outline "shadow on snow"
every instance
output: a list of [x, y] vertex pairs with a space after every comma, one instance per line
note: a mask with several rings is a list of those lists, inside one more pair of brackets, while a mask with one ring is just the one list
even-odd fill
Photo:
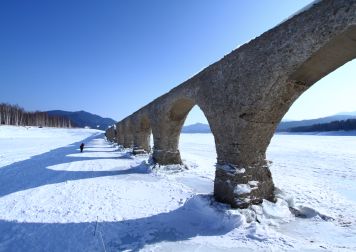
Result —
[[[241, 224], [241, 218], [237, 216], [232, 216], [227, 213], [223, 205], [216, 206], [211, 196], [198, 195], [189, 199], [178, 208], [169, 212], [161, 213], [151, 216], [135, 219], [115, 221], [104, 221], [77, 223], [21, 223], [16, 221], [0, 220], [0, 251], [123, 251], [138, 251], [146, 245], [167, 242], [183, 241], [198, 236], [216, 236], [226, 234]], [[38, 155], [26, 160], [11, 164], [0, 169], [0, 196], [2, 196], [16, 192], [45, 185], [58, 183], [70, 180], [75, 180], [98, 177], [140, 173], [148, 173], [146, 165], [139, 165], [126, 170], [104, 171], [65, 171], [51, 170], [46, 167], [78, 161], [104, 159], [131, 159], [130, 154], [118, 152], [117, 156], [111, 157], [89, 157], [71, 154], [78, 153], [78, 147], [81, 142], [87, 143], [97, 138], [103, 138], [96, 135], [79, 142]], [[108, 152], [112, 152], [112, 148], [101, 147], [99, 153], [105, 152], [104, 148], [108, 148]], [[85, 148], [93, 150], [97, 147], [89, 146]]]
[[154, 244], [162, 242], [170, 242], [183, 241], [198, 236], [215, 236], [224, 235], [231, 231], [242, 223], [241, 217], [229, 215], [224, 206], [220, 205], [216, 206], [211, 196], [205, 195], [197, 195], [187, 200], [181, 207], [172, 211], [142, 218], [118, 221], [116, 222], [105, 222], [69, 223], [22, 223], [0, 220], [0, 233], [4, 234], [0, 239], [0, 246], [7, 251], [98, 251], [104, 251], [104, 245], [106, 251], [137, 251], [141, 249], [146, 245]]
[[[29, 159], [17, 162], [0, 168], [0, 196], [4, 196], [13, 193], [28, 189], [34, 188], [45, 185], [59, 183], [67, 181], [76, 180], [99, 177], [130, 174], [137, 173], [147, 173], [147, 170], [142, 164], [125, 170], [101, 171], [64, 171], [47, 169], [51, 166], [79, 161], [93, 160], [108, 159], [106, 160], [125, 159], [130, 159], [130, 155], [126, 153], [122, 154], [118, 153], [117, 157], [88, 157], [84, 155], [81, 156], [78, 149], [79, 144], [83, 142], [87, 143], [97, 138], [103, 138], [103, 134], [89, 137], [84, 140], [74, 143], [64, 147], [58, 148], [42, 154], [34, 156]], [[96, 153], [103, 153], [107, 151], [99, 151]], [[87, 147], [89, 149], [96, 147]], [[79, 154], [74, 156], [70, 154]], [[112, 152], [111, 150], [106, 152]]]

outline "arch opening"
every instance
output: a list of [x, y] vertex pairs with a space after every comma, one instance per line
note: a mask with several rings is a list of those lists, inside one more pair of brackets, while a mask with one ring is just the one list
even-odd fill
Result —
[[[356, 76], [356, 58], [343, 65], [327, 75], [312, 85], [292, 104], [277, 128], [275, 133], [266, 152], [267, 159], [272, 161], [270, 167], [275, 185], [286, 195], [295, 200], [295, 205], [302, 205], [307, 202], [311, 202], [322, 195], [339, 195], [338, 209], [334, 216], [341, 216], [353, 210], [347, 208], [351, 202], [356, 203], [355, 195], [356, 191], [355, 176], [349, 173], [354, 169], [356, 146], [355, 136], [356, 128], [350, 128], [350, 131], [344, 131], [342, 123], [332, 123], [333, 121], [356, 120], [356, 101], [354, 97], [356, 90], [355, 80]], [[323, 202], [324, 206], [335, 206], [332, 197], [324, 197]]]
[[172, 106], [169, 113], [169, 119], [173, 121], [184, 121], [189, 112], [192, 108], [194, 105], [194, 101], [190, 99], [184, 98], [175, 102]]
[[213, 182], [215, 174], [215, 168], [217, 157], [214, 135], [212, 134], [208, 120], [204, 113], [198, 105], [194, 105], [187, 115], [183, 126], [180, 132], [179, 150], [180, 150], [183, 163], [189, 168], [202, 170], [211, 180], [210, 181], [204, 180], [204, 188], [200, 187], [200, 189], [205, 189], [204, 193], [211, 193], [213, 188]]
[[295, 80], [300, 83], [304, 85], [310, 86], [322, 78], [346, 63], [356, 57], [356, 26], [352, 26], [344, 32], [334, 38], [319, 50], [315, 53], [298, 68], [290, 77], [290, 79]]
[[[167, 110], [166, 114], [157, 127], [153, 129], [154, 146], [153, 159], [156, 163], [163, 164], [182, 164], [182, 161], [179, 147], [180, 139], [182, 128], [185, 122], [188, 115], [194, 106], [198, 107], [195, 102], [195, 101], [189, 98], [179, 98], [171, 104]], [[203, 119], [207, 124], [207, 120], [202, 112], [201, 113]]]
[[[264, 111], [266, 119], [278, 123], [288, 111], [292, 105], [304, 92], [308, 90], [318, 82], [349, 62], [356, 58], [356, 26], [351, 26], [345, 31], [334, 37], [312, 53], [308, 58], [300, 60], [299, 64], [293, 72], [287, 74], [286, 81], [282, 81], [276, 84], [274, 97], [267, 96], [263, 102], [270, 110], [270, 113]], [[299, 59], [297, 55], [294, 58]]]
[[[256, 117], [254, 121], [258, 122], [253, 130], [263, 144], [256, 143], [255, 145], [261, 147], [260, 153], [265, 153], [273, 136], [275, 131], [279, 131], [280, 126], [278, 125], [284, 116], [291, 117], [290, 109], [295, 102], [301, 97], [305, 97], [303, 94], [307, 91], [315, 89], [316, 83], [323, 82], [325, 76], [327, 80], [336, 73], [345, 66], [353, 65], [355, 70], [356, 65], [352, 60], [356, 58], [356, 26], [352, 25], [343, 32], [333, 37], [318, 48], [314, 48], [315, 51], [305, 58], [305, 55], [295, 56], [296, 62], [300, 60], [299, 65], [295, 67], [294, 71], [287, 73], [285, 77], [274, 84], [273, 92], [266, 96], [261, 101], [260, 116], [263, 120]], [[324, 91], [318, 87], [320, 94], [315, 96], [313, 102], [306, 110], [310, 110], [310, 108], [316, 108], [316, 104], [320, 96]], [[264, 122], [272, 122], [269, 128]], [[249, 122], [251, 130], [253, 127], [253, 123]]]
[[[282, 122], [291, 121], [315, 119], [330, 116], [344, 112], [348, 113], [351, 111], [356, 111], [356, 101], [353, 96], [356, 92], [356, 86], [353, 84], [356, 77], [356, 60], [353, 60], [343, 65], [314, 84], [312, 85], [294, 101], [285, 113]], [[285, 127], [277, 127], [276, 132], [285, 130]]]

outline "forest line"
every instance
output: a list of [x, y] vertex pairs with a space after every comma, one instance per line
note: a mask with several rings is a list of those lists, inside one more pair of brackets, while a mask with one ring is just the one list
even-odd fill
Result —
[[0, 125], [30, 126], [49, 127], [69, 128], [73, 127], [71, 121], [67, 118], [59, 116], [52, 116], [45, 112], [36, 111], [34, 112], [30, 112], [26, 111], [21, 107], [17, 105], [13, 105], [6, 103], [0, 103]]

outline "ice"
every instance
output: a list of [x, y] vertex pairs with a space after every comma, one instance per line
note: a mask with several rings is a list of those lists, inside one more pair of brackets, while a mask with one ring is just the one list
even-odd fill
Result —
[[234, 193], [238, 195], [250, 193], [252, 190], [249, 184], [237, 184], [234, 190]]
[[249, 181], [248, 184], [253, 187], [257, 187], [259, 182], [257, 181]]
[[234, 174], [242, 174], [246, 172], [245, 168], [239, 168], [235, 166], [230, 164], [228, 165], [223, 165], [217, 164], [216, 167], [217, 169], [221, 169], [227, 172]]
[[[287, 251], [325, 250], [330, 251], [356, 251], [356, 182], [356, 138], [349, 136], [288, 135], [275, 135], [267, 152], [267, 158], [272, 161], [271, 169], [276, 189], [277, 203], [264, 200], [262, 204], [241, 210], [232, 209], [227, 205], [215, 202], [213, 196], [216, 156], [213, 134], [181, 134], [180, 149], [184, 165], [154, 167], [149, 161], [149, 155], [132, 156], [129, 149], [118, 149], [116, 145], [106, 142], [102, 132], [88, 129], [70, 129], [32, 128], [0, 126], [0, 251], [207, 251]], [[239, 194], [258, 188], [259, 182], [252, 180], [235, 188]], [[82, 142], [86, 142], [84, 152], [80, 154], [78, 146]]]

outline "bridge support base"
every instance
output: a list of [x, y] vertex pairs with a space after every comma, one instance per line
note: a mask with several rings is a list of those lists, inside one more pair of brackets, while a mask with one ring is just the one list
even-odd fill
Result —
[[247, 208], [249, 205], [262, 203], [263, 199], [266, 199], [270, 201], [275, 201], [274, 192], [274, 186], [268, 165], [252, 166], [242, 168], [231, 164], [217, 164], [214, 185], [214, 196], [217, 201], [229, 204], [234, 208]]
[[163, 150], [154, 149], [152, 157], [153, 157], [154, 162], [159, 164], [161, 165], [178, 164], [182, 164], [182, 163], [179, 150], [175, 151]]

